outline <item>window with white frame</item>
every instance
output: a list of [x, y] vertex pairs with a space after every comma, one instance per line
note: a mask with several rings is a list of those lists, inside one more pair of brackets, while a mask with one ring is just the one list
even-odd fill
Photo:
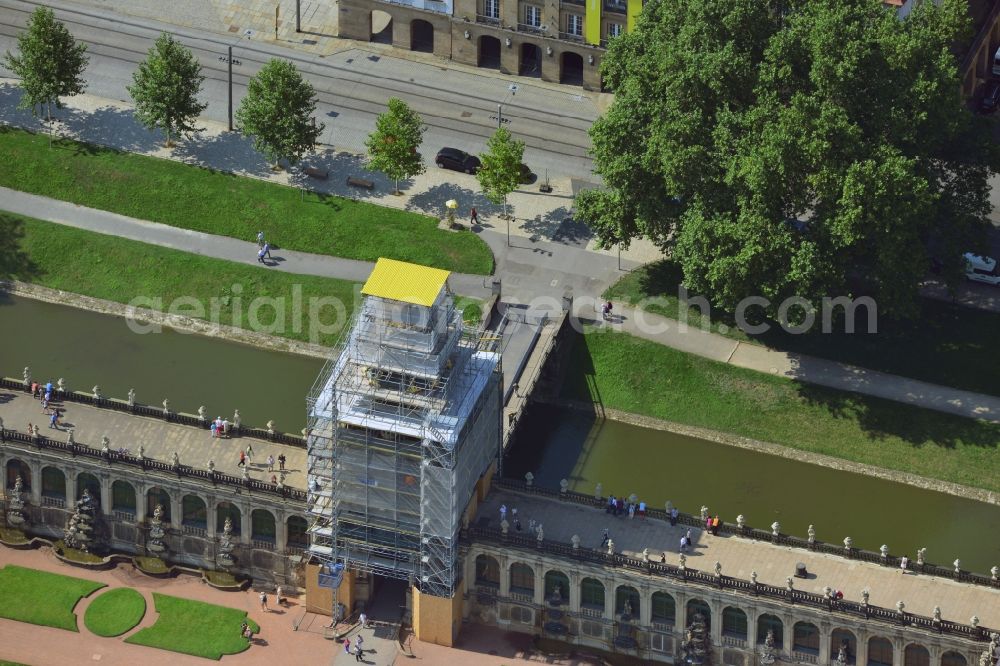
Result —
[[533, 5], [525, 5], [525, 24], [532, 27], [540, 27], [541, 23], [541, 8]]
[[569, 14], [568, 17], [567, 28], [567, 32], [572, 35], [579, 36], [583, 35], [583, 16], [575, 14]]
[[614, 38], [619, 36], [622, 32], [622, 24], [614, 23], [609, 23], [607, 29], [607, 35], [608, 39]]
[[484, 5], [484, 15], [489, 18], [499, 18], [499, 0], [485, 0]]

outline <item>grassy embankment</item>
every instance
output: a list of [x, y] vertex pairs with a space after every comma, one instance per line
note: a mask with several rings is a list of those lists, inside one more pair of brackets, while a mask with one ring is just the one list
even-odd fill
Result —
[[770, 331], [761, 335], [748, 335], [737, 327], [731, 314], [715, 308], [707, 315], [695, 307], [687, 308], [677, 297], [682, 275], [678, 266], [667, 259], [643, 267], [627, 275], [605, 292], [605, 297], [635, 305], [642, 304], [643, 309], [676, 320], [683, 320], [693, 328], [703, 327], [737, 340], [759, 343], [774, 349], [819, 357], [971, 391], [1000, 395], [1000, 354], [995, 351], [1000, 331], [1000, 313], [987, 312], [930, 299], [921, 299], [921, 315], [912, 321], [894, 321], [880, 315], [877, 320], [877, 333], [867, 334], [867, 315], [864, 308], [858, 309], [855, 334], [845, 333], [842, 324], [827, 334], [819, 332], [821, 317], [817, 314], [816, 333], [792, 336], [773, 323]]
[[437, 220], [429, 216], [330, 195], [302, 193], [299, 189], [163, 159], [147, 157], [65, 139], [56, 141], [50, 149], [48, 137], [9, 127], [0, 127], [0, 186], [19, 190], [177, 227], [253, 241], [260, 229], [276, 247], [367, 261], [387, 257], [459, 272], [487, 275], [493, 271], [493, 256], [486, 244], [473, 233], [456, 233], [437, 228]]
[[819, 387], [722, 364], [620, 333], [591, 331], [576, 340], [562, 392], [565, 398], [599, 402], [607, 407], [694, 426], [702, 427], [876, 466], [1000, 492], [1000, 461], [996, 458], [1000, 437], [1000, 426], [866, 396]]

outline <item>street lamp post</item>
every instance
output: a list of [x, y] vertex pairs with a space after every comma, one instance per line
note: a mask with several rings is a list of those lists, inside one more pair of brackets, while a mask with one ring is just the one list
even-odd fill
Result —
[[507, 102], [507, 100], [515, 95], [518, 90], [517, 84], [511, 83], [508, 88], [508, 95], [497, 105], [498, 109], [496, 119], [497, 117], [497, 125], [498, 129], [502, 127], [505, 120], [502, 115], [502, 105]]

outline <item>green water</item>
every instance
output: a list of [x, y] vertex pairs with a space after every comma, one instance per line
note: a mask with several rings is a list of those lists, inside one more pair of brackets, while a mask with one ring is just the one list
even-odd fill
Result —
[[806, 537], [808, 525], [813, 523], [819, 540], [839, 544], [850, 535], [856, 546], [874, 551], [886, 543], [893, 554], [908, 554], [914, 560], [917, 548], [926, 547], [928, 561], [947, 566], [960, 557], [963, 568], [984, 573], [1000, 562], [1000, 507], [901, 484], [614, 421], [601, 421], [574, 411], [535, 404], [523, 418], [519, 433], [504, 463], [504, 476], [521, 479], [528, 470], [535, 475], [535, 484], [558, 489], [560, 478], [569, 479], [571, 490], [591, 494], [600, 481], [605, 495], [636, 495], [660, 509], [668, 499], [685, 512], [697, 514], [702, 504], [729, 523], [742, 513], [750, 525], [765, 529], [778, 520], [784, 533]]
[[278, 430], [297, 433], [305, 424], [305, 398], [324, 363], [320, 359], [298, 356], [171, 330], [141, 335], [131, 331], [122, 318], [6, 295], [0, 295], [0, 374], [20, 379], [24, 366], [30, 366], [34, 379], [55, 381], [62, 376], [70, 389], [88, 391], [97, 383], [105, 396], [125, 398], [130, 387], [135, 389], [138, 402], [159, 406], [169, 397], [171, 410], [193, 413], [203, 404], [211, 416], [231, 417], [238, 408], [245, 424], [260, 426], [273, 419]]

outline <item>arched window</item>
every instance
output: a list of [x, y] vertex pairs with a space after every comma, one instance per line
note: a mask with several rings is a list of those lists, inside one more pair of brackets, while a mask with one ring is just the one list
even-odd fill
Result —
[[830, 649], [831, 659], [836, 662], [839, 658], [840, 650], [843, 649], [845, 653], [846, 664], [856, 664], [857, 646], [857, 641], [855, 635], [850, 630], [839, 628], [832, 632], [830, 641]]
[[41, 472], [42, 484], [42, 497], [66, 500], [66, 483], [65, 476], [62, 470], [56, 467], [48, 466], [43, 468]]
[[892, 666], [893, 662], [893, 648], [891, 643], [888, 639], [881, 637], [872, 637], [868, 643], [868, 666]]
[[27, 464], [17, 459], [10, 459], [6, 465], [6, 488], [13, 489], [16, 483], [16, 478], [20, 475], [22, 482], [22, 492], [27, 493], [31, 491], [32, 480], [31, 469]]
[[268, 509], [254, 509], [251, 514], [251, 540], [274, 544], [276, 539], [276, 525], [274, 515]]
[[545, 585], [544, 596], [547, 601], [559, 600], [564, 603], [569, 602], [569, 579], [563, 572], [556, 570], [550, 570], [545, 575], [544, 583]]
[[793, 624], [793, 651], [814, 655], [819, 655], [820, 640], [820, 636], [818, 628], [810, 622], [801, 621]]
[[221, 534], [224, 530], [226, 519], [229, 518], [231, 523], [232, 534], [236, 536], [241, 535], [241, 512], [236, 506], [229, 502], [224, 501], [218, 504], [216, 510], [216, 532]]
[[670, 594], [660, 591], [653, 593], [651, 600], [651, 618], [653, 622], [672, 625], [676, 622], [676, 607], [674, 598]]
[[597, 579], [588, 577], [583, 579], [580, 584], [581, 592], [581, 606], [593, 610], [598, 610], [603, 613], [605, 606], [605, 589], [603, 583]]
[[709, 606], [705, 601], [698, 599], [693, 599], [688, 601], [686, 608], [686, 626], [689, 626], [693, 623], [695, 614], [701, 614], [704, 618], [706, 629], [711, 628], [711, 611]]
[[161, 521], [171, 523], [171, 500], [169, 494], [161, 488], [157, 487], [153, 487], [147, 491], [147, 518], [152, 518], [157, 505], [162, 507]]
[[187, 494], [182, 499], [182, 525], [202, 529], [207, 529], [207, 506], [204, 500], [200, 496], [192, 494]]
[[475, 565], [476, 585], [485, 585], [499, 588], [500, 580], [500, 569], [498, 561], [494, 557], [484, 554], [480, 554], [476, 559]]
[[941, 666], [967, 666], [967, 661], [965, 656], [955, 651], [948, 651], [943, 653], [941, 659]]
[[762, 645], [765, 641], [769, 631], [773, 632], [773, 639], [775, 648], [781, 649], [783, 646], [783, 623], [777, 616], [770, 614], [763, 614], [758, 618], [757, 633], [757, 643]]
[[121, 480], [117, 480], [112, 483], [111, 491], [112, 497], [112, 512], [130, 513], [134, 518], [136, 511], [136, 493], [134, 488], [130, 483]]
[[308, 533], [308, 525], [304, 517], [292, 515], [286, 520], [287, 530], [287, 546], [293, 548], [299, 548], [303, 549], [309, 546]]
[[638, 622], [640, 618], [640, 599], [638, 591], [635, 588], [625, 585], [617, 587], [615, 601], [615, 614], [621, 616], [628, 615], [631, 619], [630, 621]]
[[[904, 666], [930, 666], [930, 656], [927, 648], [919, 644], [911, 643], [906, 646], [904, 650]], [[943, 654], [942, 661], [943, 663]]]
[[510, 568], [510, 591], [525, 595], [533, 595], [535, 583], [533, 569], [528, 565], [521, 563], [515, 563]]
[[96, 505], [100, 505], [102, 501], [101, 483], [92, 473], [82, 472], [77, 476], [76, 489], [77, 500], [82, 498], [85, 490], [89, 491], [89, 493]]
[[738, 608], [729, 606], [723, 610], [722, 623], [723, 621], [722, 631], [723, 635], [741, 640], [747, 640], [748, 632], [748, 621], [746, 613], [742, 610]]

